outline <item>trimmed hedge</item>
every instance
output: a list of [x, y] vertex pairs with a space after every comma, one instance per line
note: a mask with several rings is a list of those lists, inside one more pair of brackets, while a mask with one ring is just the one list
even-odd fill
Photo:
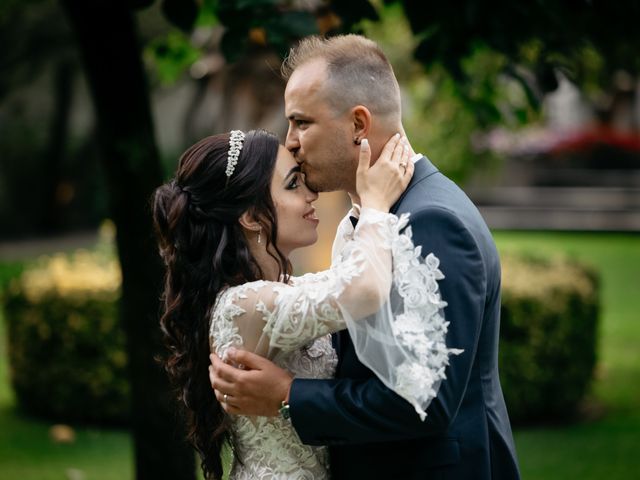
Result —
[[502, 385], [511, 420], [516, 424], [570, 420], [576, 417], [579, 405], [589, 388], [596, 362], [599, 304], [599, 285], [596, 273], [588, 267], [563, 258], [547, 259], [508, 255], [503, 255], [501, 334], [499, 364]]
[[118, 301], [121, 281], [118, 263], [109, 255], [79, 251], [72, 256], [57, 255], [40, 259], [37, 265], [27, 269], [18, 279], [11, 282], [5, 294], [5, 316], [8, 322], [10, 374], [18, 401], [24, 410], [37, 415], [58, 420], [110, 424], [122, 424], [127, 422], [130, 397], [124, 334], [118, 323]]
[[[71, 257], [59, 255], [41, 260], [37, 266], [29, 268], [16, 280], [11, 283], [6, 295], [5, 315], [9, 326], [9, 350], [12, 381], [20, 404], [26, 411], [58, 420], [107, 423], [126, 423], [129, 401], [124, 334], [118, 323], [117, 308], [120, 284], [120, 271], [112, 254], [80, 252]], [[588, 389], [596, 361], [596, 345], [599, 305], [597, 276], [590, 269], [563, 259], [544, 259], [502, 254], [503, 277], [500, 358], [500, 376], [510, 416], [514, 423], [572, 418]]]

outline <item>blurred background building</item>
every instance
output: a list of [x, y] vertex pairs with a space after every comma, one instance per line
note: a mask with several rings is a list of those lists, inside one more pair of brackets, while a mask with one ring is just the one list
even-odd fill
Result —
[[498, 172], [478, 171], [467, 185], [467, 191], [480, 207], [484, 217], [491, 227], [501, 229], [573, 230], [582, 231], [640, 231], [640, 138], [638, 134], [640, 122], [639, 83], [625, 72], [619, 72], [614, 78], [614, 91], [599, 109], [587, 103], [574, 84], [562, 76], [557, 90], [544, 98], [544, 118], [539, 125], [526, 127], [514, 133], [498, 127], [477, 140], [479, 148], [491, 149], [505, 160]]

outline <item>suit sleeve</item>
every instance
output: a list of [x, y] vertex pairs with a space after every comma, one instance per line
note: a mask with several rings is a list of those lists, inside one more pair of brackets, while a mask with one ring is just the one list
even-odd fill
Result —
[[425, 421], [421, 421], [411, 405], [379, 381], [375, 376], [364, 379], [338, 379], [324, 380], [296, 379], [291, 386], [290, 408], [293, 425], [304, 443], [314, 445], [330, 445], [400, 440], [436, 435], [446, 431], [456, 415], [467, 387], [477, 348], [483, 315], [486, 289], [486, 273], [480, 252], [473, 238], [457, 217], [445, 209], [432, 208], [413, 214], [410, 220], [415, 245], [421, 245], [423, 256], [432, 253], [440, 259], [440, 268], [445, 277], [440, 283], [442, 297], [448, 304], [444, 311], [449, 327], [446, 339], [447, 346], [464, 349], [462, 354], [452, 357], [436, 397], [430, 404]]

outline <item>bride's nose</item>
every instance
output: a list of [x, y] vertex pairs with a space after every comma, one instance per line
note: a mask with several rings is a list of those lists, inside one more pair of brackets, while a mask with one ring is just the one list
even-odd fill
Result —
[[307, 192], [306, 193], [306, 198], [308, 203], [311, 203], [318, 199], [319, 195], [318, 193], [306, 187]]

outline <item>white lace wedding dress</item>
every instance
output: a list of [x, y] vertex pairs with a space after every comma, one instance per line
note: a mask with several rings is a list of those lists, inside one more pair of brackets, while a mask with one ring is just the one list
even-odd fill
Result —
[[[446, 325], [440, 311], [446, 304], [441, 301], [436, 280], [442, 278], [436, 258], [430, 255], [426, 262], [412, 245], [410, 227], [402, 233], [408, 219], [363, 208], [357, 227], [353, 228], [347, 217], [340, 224], [334, 245], [332, 266], [329, 270], [292, 278], [288, 284], [262, 280], [227, 288], [218, 296], [213, 311], [210, 332], [211, 349], [221, 357], [232, 346], [255, 352], [270, 359], [299, 378], [332, 378], [338, 358], [332, 347], [330, 333], [348, 328], [361, 361], [374, 370], [385, 384], [412, 403], [421, 416], [436, 392], [451, 350], [444, 345]], [[278, 417], [252, 417], [232, 416], [231, 427], [240, 461], [233, 461], [230, 479], [329, 479], [327, 448], [303, 445], [289, 421]], [[396, 285], [406, 284], [410, 278], [411, 288], [397, 288]], [[376, 365], [385, 363], [386, 371], [379, 372]], [[366, 347], [362, 345], [363, 335], [369, 337]], [[412, 288], [421, 292], [417, 297]]]

